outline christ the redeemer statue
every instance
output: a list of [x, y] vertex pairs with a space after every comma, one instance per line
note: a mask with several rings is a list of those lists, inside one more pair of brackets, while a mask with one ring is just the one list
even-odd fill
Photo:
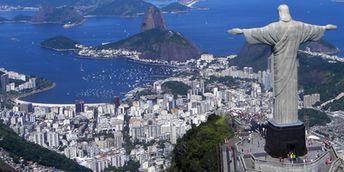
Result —
[[297, 113], [298, 109], [298, 97], [297, 93], [298, 87], [298, 78], [297, 71], [298, 65], [297, 54], [300, 44], [309, 41], [318, 41], [323, 35], [325, 30], [336, 29], [336, 26], [332, 25], [321, 26], [308, 24], [293, 20], [289, 12], [289, 9], [287, 5], [280, 5], [278, 9], [280, 20], [261, 28], [243, 29], [239, 29], [237, 28], [229, 30], [230, 33], [235, 34], [244, 34], [249, 44], [257, 44], [261, 43], [269, 45], [273, 48], [273, 54], [271, 63], [273, 83], [274, 103], [273, 110], [273, 121], [277, 124], [291, 124], [299, 122]]
[[321, 26], [308, 24], [298, 21], [293, 20], [289, 12], [289, 9], [287, 5], [280, 5], [278, 9], [280, 20], [261, 28], [243, 29], [235, 28], [228, 31], [229, 33], [236, 34], [243, 34], [249, 44], [265, 44], [272, 47], [272, 54], [271, 65], [273, 89], [273, 119], [269, 121], [267, 130], [266, 143], [265, 148], [270, 155], [277, 157], [284, 156], [292, 151], [298, 155], [302, 155], [306, 154], [305, 137], [304, 127], [303, 123], [298, 120], [298, 73], [298, 63], [297, 54], [300, 44], [309, 41], [316, 41], [320, 39], [326, 30], [336, 29], [336, 25], [331, 25]]

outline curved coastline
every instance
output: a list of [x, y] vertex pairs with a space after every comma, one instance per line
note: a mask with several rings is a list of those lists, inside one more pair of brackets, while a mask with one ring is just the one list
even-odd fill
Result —
[[[17, 104], [26, 104], [30, 103], [34, 106], [43, 107], [73, 107], [76, 105], [74, 104], [70, 103], [64, 104], [60, 104], [44, 103], [30, 102], [32, 101], [19, 100], [22, 98], [32, 95], [47, 91], [54, 88], [56, 85], [56, 83], [54, 83], [50, 86], [42, 89], [31, 91], [33, 92], [26, 93], [22, 95], [16, 97], [11, 99]], [[97, 106], [104, 105], [107, 103], [85, 103], [86, 106]]]
[[16, 104], [21, 103], [34, 103], [32, 102], [21, 100], [19, 99], [36, 94], [47, 91], [54, 88], [55, 86], [56, 88], [56, 84], [54, 81], [51, 86], [44, 88], [36, 90], [34, 90], [30, 92], [22, 94], [18, 96], [16, 96], [12, 98], [11, 98]]
[[[38, 103], [26, 101], [21, 100], [17, 99], [15, 99], [15, 103], [20, 104], [26, 104], [30, 103], [34, 106], [39, 107], [51, 107], [49, 108], [58, 107], [75, 107], [75, 104], [59, 104], [43, 103]], [[85, 103], [85, 106], [91, 107], [95, 107], [105, 105], [108, 103]]]

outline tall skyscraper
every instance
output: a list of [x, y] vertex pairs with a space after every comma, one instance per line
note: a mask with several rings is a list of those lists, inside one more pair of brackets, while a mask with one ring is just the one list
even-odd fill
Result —
[[59, 145], [59, 137], [58, 133], [49, 131], [48, 133], [47, 131], [47, 141], [49, 146], [52, 147], [58, 147]]
[[1, 91], [5, 93], [7, 91], [6, 89], [8, 82], [9, 84], [9, 79], [8, 74], [2, 74], [0, 78]]
[[117, 148], [122, 148], [123, 144], [123, 134], [120, 132], [115, 132], [114, 135], [114, 147]]
[[115, 96], [114, 99], [115, 108], [117, 109], [120, 105], [121, 103], [120, 97], [119, 96]]
[[77, 100], [75, 104], [75, 111], [76, 113], [80, 113], [85, 111], [84, 105], [84, 101], [78, 100]]

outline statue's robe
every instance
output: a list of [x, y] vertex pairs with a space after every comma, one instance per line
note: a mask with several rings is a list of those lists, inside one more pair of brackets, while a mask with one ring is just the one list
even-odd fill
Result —
[[248, 43], [253, 44], [257, 44], [262, 43], [271, 46], [273, 51], [273, 55], [271, 61], [272, 81], [274, 97], [273, 114], [273, 122], [278, 125], [290, 125], [299, 123], [297, 112], [298, 112], [298, 77], [297, 73], [298, 63], [297, 54], [300, 44], [309, 41], [318, 41], [323, 35], [326, 28], [322, 26], [312, 25], [292, 20], [288, 22], [281, 21], [273, 23], [261, 28], [245, 29], [243, 31]]

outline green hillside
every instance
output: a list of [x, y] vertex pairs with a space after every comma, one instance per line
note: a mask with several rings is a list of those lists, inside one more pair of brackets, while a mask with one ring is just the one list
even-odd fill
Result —
[[327, 104], [323, 107], [324, 110], [335, 111], [344, 111], [344, 97], [343, 97], [339, 99]]
[[71, 39], [67, 37], [63, 36], [55, 36], [57, 37], [50, 38], [41, 42], [41, 46], [45, 48], [53, 49], [58, 50], [67, 50], [78, 49], [74, 46], [77, 44], [79, 44], [78, 42]]
[[302, 109], [298, 111], [298, 117], [302, 122], [306, 122], [306, 118], [308, 123], [309, 127], [312, 127], [316, 125], [326, 125], [326, 124], [331, 122], [331, 120], [327, 115], [325, 112], [323, 112], [313, 109]]
[[99, 4], [95, 9], [89, 11], [87, 14], [92, 15], [112, 16], [110, 15], [118, 16], [132, 16], [136, 15], [140, 13], [144, 13], [148, 7], [152, 6], [153, 5], [142, 0], [112, 0], [111, 2]]
[[170, 93], [176, 96], [179, 95], [187, 95], [188, 90], [192, 88], [191, 87], [187, 85], [182, 82], [176, 81], [168, 81], [162, 84], [163, 91], [164, 89], [165, 91]]
[[161, 11], [166, 12], [184, 12], [190, 10], [190, 8], [177, 2], [173, 3], [172, 3], [162, 8], [161, 7]]
[[304, 89], [306, 94], [316, 93], [320, 93], [321, 97], [321, 102], [324, 102], [335, 97], [342, 92], [344, 92], [344, 63], [338, 62], [340, 63], [329, 63], [325, 60], [318, 57], [308, 57], [304, 55], [299, 55], [300, 60], [299, 61], [300, 66], [299, 69], [299, 81], [300, 87]]
[[27, 141], [21, 138], [13, 131], [2, 123], [0, 125], [0, 147], [11, 154], [16, 157], [22, 157], [26, 161], [33, 161], [45, 166], [54, 167], [61, 170], [68, 171], [78, 172], [91, 171], [85, 167], [81, 166], [76, 162], [66, 157], [65, 156], [49, 150], [33, 143]]
[[152, 29], [147, 31], [139, 33], [128, 38], [117, 42], [112, 43], [97, 47], [97, 49], [117, 49], [121, 48], [138, 51], [143, 54], [139, 58], [144, 58], [166, 60], [171, 60], [184, 61], [193, 58], [197, 58], [200, 53], [198, 49], [182, 35], [180, 33], [172, 31], [155, 29]]
[[153, 29], [148, 31], [139, 33], [128, 38], [117, 42], [104, 45], [99, 47], [99, 49], [107, 49], [109, 48], [114, 49], [123, 47], [131, 49], [131, 48], [135, 48], [145, 46], [144, 49], [147, 51], [155, 52], [156, 50], [152, 44], [161, 44], [165, 42], [169, 42], [179, 44], [182, 46], [188, 46], [188, 44], [187, 40], [183, 38], [183, 37], [175, 32], [156, 29]]
[[219, 143], [220, 143], [226, 138], [230, 138], [233, 134], [230, 127], [227, 122], [228, 118], [214, 115], [208, 117], [207, 122], [203, 123], [197, 127], [193, 126], [181, 139], [178, 139], [177, 143], [172, 153], [172, 163], [170, 171], [177, 172], [181, 171], [186, 172], [190, 172], [219, 171], [218, 166], [218, 158], [216, 149]]

